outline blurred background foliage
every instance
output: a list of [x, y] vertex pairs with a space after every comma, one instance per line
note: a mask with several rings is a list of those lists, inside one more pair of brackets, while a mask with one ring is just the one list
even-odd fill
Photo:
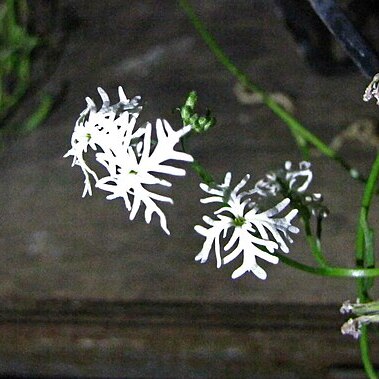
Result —
[[5, 0], [0, 6], [0, 147], [3, 147], [4, 142], [30, 132], [38, 127], [48, 116], [57, 100], [65, 95], [67, 83], [63, 83], [52, 91], [44, 88], [47, 81], [55, 71], [67, 36], [67, 28], [62, 27], [62, 20], [67, 20], [66, 14], [62, 17], [58, 1], [47, 1]]

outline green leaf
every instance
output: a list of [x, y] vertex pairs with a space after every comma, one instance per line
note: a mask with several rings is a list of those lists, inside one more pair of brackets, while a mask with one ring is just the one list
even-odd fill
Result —
[[191, 91], [189, 94], [185, 103], [185, 107], [186, 106], [193, 110], [197, 102], [197, 93], [195, 91]]

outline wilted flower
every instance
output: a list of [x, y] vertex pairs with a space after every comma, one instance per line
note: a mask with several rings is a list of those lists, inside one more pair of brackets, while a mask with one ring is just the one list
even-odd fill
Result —
[[[159, 174], [172, 175], [185, 175], [185, 170], [167, 164], [168, 160], [193, 161], [192, 155], [173, 150], [181, 138], [192, 129], [190, 125], [175, 132], [166, 120], [157, 119], [155, 125], [156, 142], [152, 137], [153, 127], [150, 122], [136, 129], [136, 121], [142, 108], [140, 96], [128, 101], [121, 87], [119, 87], [119, 96], [120, 100], [117, 104], [111, 105], [107, 94], [100, 87], [98, 90], [103, 102], [102, 106], [98, 111], [95, 104], [90, 98], [86, 99], [87, 107], [80, 115], [76, 123], [71, 141], [72, 147], [64, 157], [73, 156], [73, 165], [80, 165], [85, 177], [85, 184], [83, 198], [87, 193], [92, 194], [90, 176], [95, 182], [95, 186], [111, 193], [106, 199], [123, 198], [126, 207], [130, 212], [130, 220], [134, 219], [142, 202], [145, 206], [145, 220], [149, 224], [154, 212], [159, 216], [161, 226], [165, 232], [169, 234], [165, 215], [156, 202], [160, 201], [173, 203], [171, 198], [155, 193], [153, 186], [157, 185], [166, 186], [172, 186], [169, 181], [158, 176]], [[108, 174], [100, 178], [93, 168], [90, 168], [83, 155], [88, 152], [88, 147], [95, 151], [95, 160], [105, 168]]]
[[363, 96], [363, 100], [367, 102], [368, 101], [373, 97], [377, 100], [377, 104], [379, 105], [379, 86], [378, 88], [379, 80], [379, 74], [376, 74], [366, 89], [364, 94]]
[[343, 314], [347, 314], [352, 313], [358, 317], [351, 318], [341, 326], [341, 333], [351, 335], [355, 338], [358, 339], [361, 333], [361, 326], [373, 323], [379, 323], [379, 302], [377, 301], [370, 302], [364, 303], [360, 303], [358, 298], [357, 303], [352, 303], [348, 300], [344, 302], [339, 311]]
[[274, 197], [280, 194], [286, 197], [289, 196], [298, 203], [302, 204], [305, 208], [309, 209], [310, 213], [321, 219], [327, 217], [329, 213], [327, 207], [322, 204], [323, 198], [320, 193], [309, 193], [307, 190], [313, 178], [313, 174], [311, 170], [311, 163], [306, 161], [299, 162], [299, 168], [293, 168], [291, 161], [286, 161], [284, 167], [278, 170], [268, 173], [265, 178], [258, 181], [251, 193], [255, 193], [262, 197]]
[[[286, 241], [293, 242], [288, 233], [298, 233], [299, 229], [291, 224], [292, 219], [297, 215], [297, 210], [291, 210], [285, 217], [277, 217], [291, 201], [287, 198], [281, 201], [274, 207], [264, 211], [260, 211], [257, 205], [248, 197], [251, 191], [239, 193], [249, 179], [249, 175], [245, 176], [233, 190], [230, 186], [231, 180], [231, 173], [227, 173], [222, 185], [215, 187], [210, 187], [204, 184], [200, 185], [203, 190], [211, 195], [201, 200], [202, 203], [218, 202], [222, 204], [221, 208], [214, 212], [217, 218], [213, 219], [207, 216], [202, 217], [209, 228], [199, 225], [195, 226], [195, 230], [206, 238], [201, 251], [195, 259], [203, 263], [207, 261], [211, 250], [214, 244], [217, 267], [230, 262], [243, 253], [243, 264], [233, 272], [232, 279], [237, 278], [249, 271], [253, 272], [259, 279], [265, 279], [267, 275], [264, 269], [258, 265], [256, 258], [260, 258], [274, 264], [278, 263], [279, 259], [273, 254], [278, 248], [285, 253], [289, 251]], [[231, 250], [225, 257], [221, 257], [221, 250], [227, 252]], [[221, 244], [221, 239], [228, 239], [225, 244]]]
[[305, 161], [299, 162], [299, 169], [293, 169], [291, 161], [286, 161], [283, 169], [268, 173], [265, 178], [257, 182], [254, 189], [256, 193], [262, 196], [275, 196], [279, 193], [285, 191], [289, 191], [301, 193], [305, 192], [312, 180], [313, 174], [310, 168], [311, 166], [310, 162]]

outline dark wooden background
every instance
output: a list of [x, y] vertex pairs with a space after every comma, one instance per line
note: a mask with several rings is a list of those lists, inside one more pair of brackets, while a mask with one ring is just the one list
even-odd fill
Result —
[[[164, 207], [172, 235], [168, 238], [160, 229], [157, 220], [146, 226], [141, 215], [131, 223], [121, 201], [105, 201], [105, 194], [96, 191], [91, 198], [81, 199], [83, 178], [79, 168], [70, 168], [71, 161], [61, 158], [68, 149], [75, 120], [85, 105], [84, 98], [89, 95], [99, 104], [96, 87], [101, 85], [117, 102], [117, 86], [122, 84], [128, 96], [142, 95], [146, 102], [142, 120], [166, 117], [173, 126], [181, 122], [172, 110], [181, 105], [190, 90], [198, 91], [200, 109], [211, 108], [219, 123], [210, 133], [191, 142], [191, 151], [220, 181], [230, 169], [236, 182], [249, 171], [255, 181], [267, 172], [283, 165], [286, 159], [297, 163], [301, 158], [287, 128], [262, 106], [241, 104], [234, 92], [235, 80], [219, 65], [200, 39], [175, 1], [60, 1], [58, 11], [68, 7], [75, 22], [62, 49], [62, 56], [45, 89], [53, 91], [68, 82], [68, 91], [42, 128], [30, 135], [8, 143], [1, 156], [0, 200], [1, 204], [0, 263], [0, 374], [8, 375], [108, 377], [285, 378], [361, 378], [362, 374], [357, 341], [340, 334], [339, 329], [345, 318], [338, 313], [342, 301], [356, 298], [354, 280], [326, 279], [295, 271], [281, 264], [267, 268], [268, 278], [265, 282], [249, 275], [235, 281], [229, 279], [234, 267], [216, 269], [214, 259], [203, 266], [193, 261], [203, 241], [193, 230], [205, 210], [198, 200], [202, 195], [196, 175], [189, 170], [186, 177], [176, 179], [171, 193], [176, 205]], [[314, 73], [303, 60], [294, 41], [275, 11], [273, 1], [193, 1], [194, 6], [231, 58], [268, 92], [281, 92], [293, 100], [295, 116], [328, 143], [358, 118], [377, 117], [378, 107], [361, 101], [367, 81], [359, 72], [328, 77]], [[334, 163], [316, 155], [312, 161], [315, 175], [312, 190], [323, 193], [331, 214], [325, 223], [324, 242], [329, 260], [335, 265], [352, 266], [354, 262], [354, 236], [362, 188]], [[377, 150], [371, 144], [351, 141], [342, 147], [341, 154], [366, 175]], [[302, 236], [298, 236], [289, 256], [303, 262], [313, 263]], [[58, 27], [69, 15], [62, 13], [55, 21]], [[375, 204], [371, 218], [374, 224], [379, 214]]]

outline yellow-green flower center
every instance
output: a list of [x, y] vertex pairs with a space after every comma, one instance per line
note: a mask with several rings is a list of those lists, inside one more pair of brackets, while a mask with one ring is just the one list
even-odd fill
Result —
[[235, 217], [233, 220], [233, 222], [234, 226], [239, 227], [245, 224], [246, 220], [245, 218], [241, 216], [242, 217]]

